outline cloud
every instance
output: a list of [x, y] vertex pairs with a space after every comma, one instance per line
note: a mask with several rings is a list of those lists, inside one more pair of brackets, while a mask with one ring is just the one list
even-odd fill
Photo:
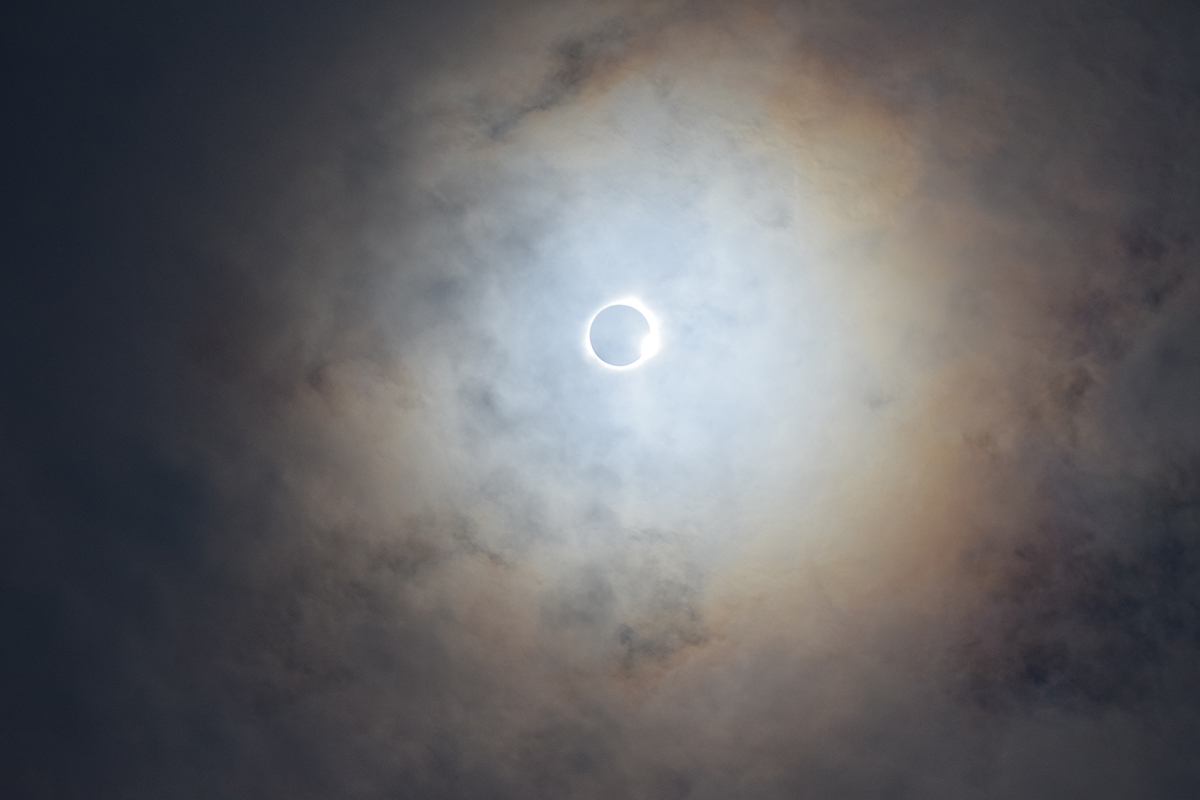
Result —
[[[97, 562], [38, 579], [74, 626], [93, 618], [114, 644], [68, 646], [113, 654], [106, 670], [62, 673], [115, 744], [82, 748], [119, 766], [79, 770], [129, 796], [581, 797], [1183, 797], [1192, 783], [1197, 642], [1194, 216], [1194, 69], [1180, 21], [1122, 6], [841, 3], [478, 4], [435, 13], [382, 9], [320, 38], [340, 54], [296, 78], [288, 111], [238, 106], [209, 139], [223, 147], [204, 203], [172, 197], [173, 243], [193, 281], [153, 329], [167, 342], [131, 368], [154, 387], [154, 416], [131, 426], [143, 447], [124, 472], [97, 445], [77, 481], [58, 472], [31, 479], [81, 501], [79, 536], [112, 526]], [[583, 356], [584, 327], [599, 306], [635, 295], [662, 320], [662, 351], [642, 369], [608, 372]], [[105, 600], [131, 574], [137, 602]], [[138, 622], [148, 595], [163, 621]], [[45, 525], [68, 530], [66, 510]]]

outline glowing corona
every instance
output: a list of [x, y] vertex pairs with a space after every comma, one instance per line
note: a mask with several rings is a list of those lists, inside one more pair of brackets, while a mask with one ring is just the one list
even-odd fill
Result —
[[[586, 355], [590, 360], [606, 369], [616, 371], [629, 370], [640, 366], [660, 351], [662, 344], [659, 320], [638, 297], [626, 297], [605, 303], [594, 312], [589, 318], [583, 332], [583, 348]], [[605, 310], [614, 306], [628, 306], [636, 310], [644, 316], [649, 326], [649, 332], [641, 341], [639, 358], [629, 364], [620, 366], [607, 363], [596, 354], [591, 341], [591, 330], [596, 317]]]

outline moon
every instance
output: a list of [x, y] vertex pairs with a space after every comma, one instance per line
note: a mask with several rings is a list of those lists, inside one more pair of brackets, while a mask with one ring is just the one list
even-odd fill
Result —
[[589, 327], [588, 340], [591, 350], [598, 359], [609, 366], [618, 368], [631, 367], [650, 357], [659, 349], [659, 338], [651, 315], [627, 300], [603, 307], [593, 318]]

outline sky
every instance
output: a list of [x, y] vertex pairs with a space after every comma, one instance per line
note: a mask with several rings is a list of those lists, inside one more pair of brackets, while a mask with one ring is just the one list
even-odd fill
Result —
[[[0, 299], [0, 794], [6, 798], [831, 799], [1195, 798], [1200, 782], [1200, 15], [1176, 3], [1111, 0], [991, 3], [917, 0], [297, 2], [62, 3], [5, 7]], [[634, 301], [656, 321], [660, 352], [630, 369], [606, 369], [586, 349], [586, 326], [601, 307]]]

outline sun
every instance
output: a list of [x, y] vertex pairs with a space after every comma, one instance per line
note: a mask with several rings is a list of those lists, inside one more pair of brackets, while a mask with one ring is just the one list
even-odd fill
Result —
[[662, 341], [658, 319], [640, 299], [635, 297], [627, 297], [604, 304], [591, 316], [585, 329], [584, 340], [584, 349], [591, 359], [609, 369], [618, 370], [630, 369], [642, 365], [661, 350]]

